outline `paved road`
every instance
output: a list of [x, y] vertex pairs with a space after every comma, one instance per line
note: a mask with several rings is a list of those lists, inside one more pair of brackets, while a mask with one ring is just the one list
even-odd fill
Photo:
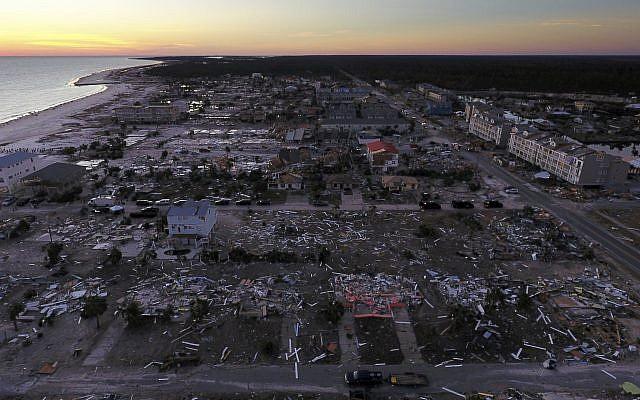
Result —
[[[578, 211], [569, 209], [548, 194], [540, 191], [530, 184], [500, 167], [487, 158], [483, 157], [478, 153], [462, 152], [464, 157], [475, 163], [488, 174], [498, 177], [510, 185], [518, 188], [522, 197], [533, 205], [544, 207], [556, 216], [567, 223], [577, 232], [584, 235], [607, 251], [610, 257], [619, 264], [633, 272], [640, 273], [640, 249], [617, 238], [604, 227], [596, 222], [592, 222], [585, 214]], [[380, 91], [376, 91], [376, 95], [395, 108], [402, 107], [401, 103], [390, 98]], [[358, 84], [369, 85], [360, 79], [342, 70], [342, 72]], [[430, 123], [427, 119], [419, 116], [415, 119], [417, 123]]]
[[[170, 395], [261, 392], [287, 392], [333, 394], [347, 393], [348, 389], [343, 382], [344, 368], [334, 365], [308, 365], [299, 367], [299, 380], [295, 378], [293, 366], [265, 366], [217, 367], [203, 365], [189, 372], [173, 373], [160, 373], [140, 368], [95, 369], [91, 368], [60, 369], [53, 376], [18, 376], [10, 371], [0, 374], [0, 397], [24, 395], [29, 397], [61, 395], [74, 396], [95, 393], [118, 393], [126, 395], [149, 395], [162, 393], [166, 397]], [[510, 387], [533, 391], [581, 391], [615, 389], [624, 381], [639, 381], [640, 367], [636, 364], [628, 364], [577, 366], [562, 366], [556, 371], [543, 370], [538, 364], [472, 364], [457, 368], [434, 367], [425, 365], [385, 367], [368, 367], [385, 373], [408, 371], [427, 374], [431, 382], [428, 387], [413, 389], [398, 388], [384, 385], [373, 390], [380, 394], [426, 393], [441, 393], [443, 386], [460, 392], [479, 391], [489, 391], [498, 392]], [[602, 369], [614, 375], [617, 380], [603, 373]]]
[[519, 189], [520, 195], [532, 205], [537, 205], [545, 208], [561, 219], [567, 222], [575, 231], [584, 235], [606, 250], [611, 258], [621, 265], [633, 271], [640, 273], [640, 249], [629, 245], [614, 236], [603, 226], [591, 220], [583, 213], [577, 210], [572, 210], [566, 207], [559, 201], [548, 194], [540, 191], [519, 177], [512, 174], [478, 153], [463, 152], [462, 156], [475, 163], [487, 173], [494, 176]]

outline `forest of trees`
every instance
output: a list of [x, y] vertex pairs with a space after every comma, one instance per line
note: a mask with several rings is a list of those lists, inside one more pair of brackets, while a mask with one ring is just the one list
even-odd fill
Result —
[[410, 85], [421, 82], [427, 82], [443, 87], [461, 91], [494, 89], [511, 91], [616, 93], [622, 95], [640, 92], [640, 57], [624, 56], [303, 56], [299, 57], [227, 57], [219, 59], [198, 57], [164, 59], [170, 63], [149, 70], [150, 74], [174, 78], [216, 77], [228, 74], [247, 74], [259, 72], [269, 75], [297, 74], [304, 75], [326, 75], [339, 76], [341, 69], [371, 82], [377, 79], [386, 79]]

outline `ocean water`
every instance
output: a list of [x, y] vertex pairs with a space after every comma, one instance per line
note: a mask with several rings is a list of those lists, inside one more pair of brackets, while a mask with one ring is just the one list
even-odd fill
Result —
[[72, 83], [79, 78], [105, 70], [153, 64], [153, 61], [137, 60], [121, 57], [0, 57], [0, 123], [19, 118], [32, 112], [39, 111], [64, 103], [97, 93], [105, 89], [102, 85], [89, 86], [76, 86]]

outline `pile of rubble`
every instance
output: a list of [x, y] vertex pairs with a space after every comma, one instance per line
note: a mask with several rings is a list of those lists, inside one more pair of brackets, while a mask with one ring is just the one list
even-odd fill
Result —
[[[441, 273], [432, 269], [427, 269], [426, 279], [437, 288], [447, 304], [463, 306], [470, 311], [469, 315], [475, 334], [471, 343], [478, 344], [485, 350], [491, 347], [490, 341], [496, 338], [500, 344], [505, 337], [512, 341], [515, 331], [523, 335], [521, 343], [510, 343], [517, 346], [510, 357], [517, 361], [537, 356], [557, 357], [557, 351], [562, 353], [565, 362], [603, 362], [614, 363], [619, 359], [637, 352], [636, 337], [626, 334], [624, 323], [632, 318], [637, 302], [630, 298], [628, 292], [618, 287], [604, 274], [597, 269], [585, 268], [585, 272], [577, 276], [558, 279], [539, 278], [534, 282], [515, 281], [498, 269], [498, 275], [485, 278], [467, 276], [466, 278]], [[487, 303], [497, 301], [489, 295], [498, 290], [504, 307], [510, 307], [512, 311], [506, 312], [509, 308], [502, 308], [499, 314], [486, 313]], [[532, 299], [526, 309], [520, 309], [523, 296]], [[517, 324], [523, 325], [517, 329]]]
[[571, 233], [568, 226], [564, 226], [547, 213], [540, 211], [529, 218], [520, 215], [495, 219], [489, 224], [489, 228], [494, 232], [495, 236], [493, 247], [489, 251], [492, 259], [517, 259], [528, 258], [532, 260], [550, 261], [562, 254], [563, 258], [568, 255], [575, 259], [582, 258], [587, 248], [588, 244]]
[[419, 305], [423, 300], [423, 296], [414, 280], [406, 277], [389, 275], [380, 273], [375, 275], [361, 274], [350, 274], [334, 273], [332, 284], [337, 299], [341, 301], [353, 311], [356, 318], [370, 317], [391, 318], [393, 307], [403, 307], [407, 305]]
[[25, 309], [17, 318], [20, 321], [34, 321], [43, 318], [50, 318], [64, 313], [81, 311], [86, 299], [94, 296], [106, 298], [108, 294], [104, 280], [100, 278], [89, 278], [83, 279], [74, 275], [75, 278], [63, 283], [49, 283], [46, 288], [32, 299], [26, 302]]
[[144, 316], [160, 316], [168, 310], [172, 312], [183, 314], [189, 311], [192, 302], [196, 299], [207, 301], [209, 308], [216, 308], [215, 316], [210, 316], [208, 322], [215, 320], [223, 320], [231, 315], [262, 317], [272, 314], [279, 315], [296, 311], [302, 307], [303, 301], [301, 294], [297, 292], [293, 286], [298, 279], [298, 273], [292, 273], [283, 277], [266, 276], [255, 279], [241, 279], [238, 284], [231, 284], [224, 279], [212, 280], [203, 276], [189, 276], [178, 273], [171, 275], [165, 273], [158, 277], [144, 279], [134, 286], [127, 290], [127, 294], [119, 303], [137, 302], [141, 307]]

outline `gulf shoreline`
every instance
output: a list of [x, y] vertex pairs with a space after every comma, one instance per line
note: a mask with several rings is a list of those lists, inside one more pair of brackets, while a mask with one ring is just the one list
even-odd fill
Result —
[[57, 133], [67, 123], [72, 122], [72, 116], [93, 107], [104, 104], [113, 100], [127, 89], [128, 84], [118, 79], [114, 79], [114, 75], [141, 68], [146, 68], [155, 63], [151, 63], [148, 65], [109, 69], [100, 71], [87, 75], [79, 77], [68, 83], [77, 86], [95, 86], [99, 87], [97, 91], [71, 100], [67, 100], [38, 111], [33, 111], [19, 117], [0, 123], [0, 152], [4, 151], [12, 150], [11, 145], [27, 141], [33, 144], [39, 139]]

